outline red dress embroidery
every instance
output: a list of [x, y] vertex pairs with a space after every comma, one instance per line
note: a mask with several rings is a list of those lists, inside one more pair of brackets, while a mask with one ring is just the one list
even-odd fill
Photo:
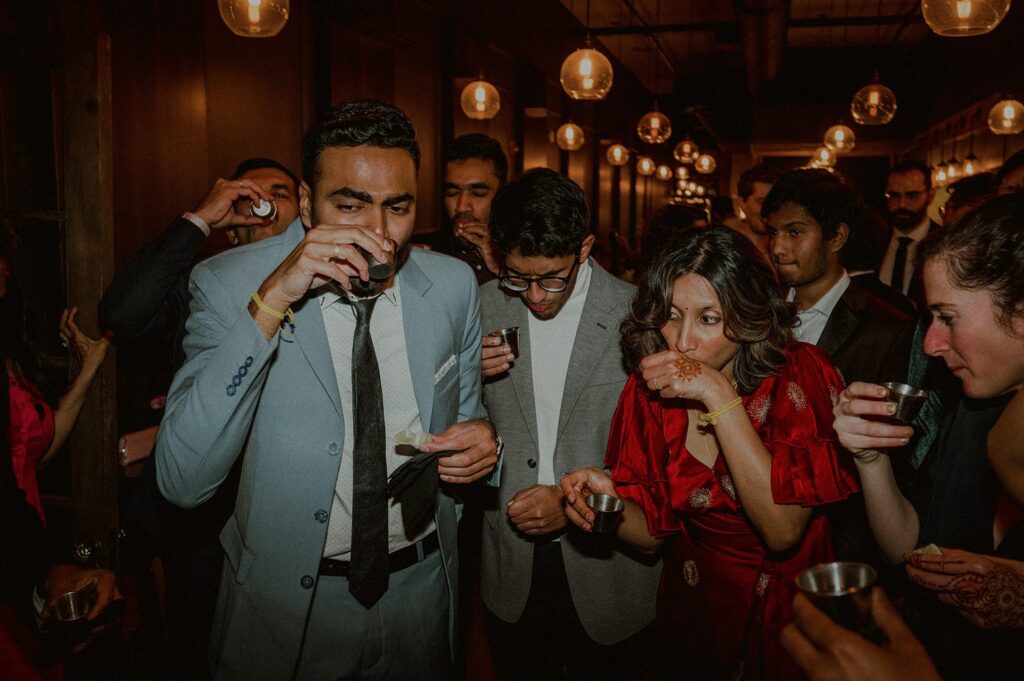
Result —
[[[709, 467], [690, 455], [684, 445], [688, 419], [683, 401], [661, 399], [633, 375], [623, 390], [612, 426], [607, 462], [620, 495], [642, 506], [652, 535], [667, 538], [659, 599], [659, 626], [679, 679], [798, 679], [802, 676], [778, 644], [782, 628], [791, 621], [795, 574], [808, 566], [834, 559], [826, 517], [815, 512], [800, 543], [782, 555], [767, 550], [744, 512], [723, 454]], [[772, 491], [775, 503], [817, 506], [841, 500], [859, 490], [850, 462], [842, 459], [832, 424], [832, 394], [838, 395], [843, 383], [823, 352], [813, 346], [793, 341], [787, 348], [787, 365], [742, 400], [745, 410], [772, 458]]]
[[54, 439], [54, 422], [53, 411], [34, 385], [26, 378], [11, 372], [9, 376], [10, 414], [10, 450], [13, 467], [19, 487], [25, 492], [26, 500], [36, 509], [45, 524], [45, 519], [37, 481], [37, 470], [39, 462]]

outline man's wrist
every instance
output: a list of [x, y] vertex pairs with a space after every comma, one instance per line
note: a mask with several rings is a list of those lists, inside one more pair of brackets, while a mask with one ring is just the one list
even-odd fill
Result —
[[210, 236], [211, 232], [211, 228], [208, 222], [200, 216], [192, 212], [185, 212], [181, 217], [186, 221], [190, 222], [203, 232], [206, 237]]

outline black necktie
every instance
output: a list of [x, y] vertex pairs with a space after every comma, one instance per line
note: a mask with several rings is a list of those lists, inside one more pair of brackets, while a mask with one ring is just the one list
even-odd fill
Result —
[[388, 560], [388, 525], [386, 483], [385, 421], [379, 369], [370, 333], [370, 320], [377, 298], [353, 301], [357, 321], [354, 335], [352, 361], [353, 406], [355, 429], [353, 468], [352, 541], [348, 591], [366, 608], [372, 607], [387, 589], [389, 577]]
[[891, 281], [891, 287], [902, 293], [903, 291], [903, 283], [909, 244], [913, 242], [913, 238], [906, 236], [898, 237], [898, 244], [895, 256]]

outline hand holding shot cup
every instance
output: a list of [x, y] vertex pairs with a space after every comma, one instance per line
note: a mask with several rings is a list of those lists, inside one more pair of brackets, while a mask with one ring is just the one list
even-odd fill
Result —
[[906, 446], [914, 434], [913, 428], [893, 421], [899, 408], [898, 404], [888, 400], [890, 389], [884, 386], [865, 382], [854, 382], [843, 391], [833, 411], [835, 418], [833, 425], [841, 444], [861, 461], [868, 462], [874, 461], [882, 451]]

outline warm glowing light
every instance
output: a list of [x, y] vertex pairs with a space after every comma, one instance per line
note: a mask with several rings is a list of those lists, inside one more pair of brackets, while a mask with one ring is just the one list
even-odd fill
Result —
[[677, 144], [673, 152], [674, 157], [681, 163], [688, 164], [693, 164], [700, 154], [699, 148], [692, 140], [686, 139]]
[[697, 185], [695, 192], [698, 196], [703, 196], [706, 192], [706, 188], [702, 185]]
[[1011, 4], [1011, 0], [922, 0], [921, 6], [924, 19], [932, 30], [939, 35], [953, 37], [961, 37], [979, 35], [990, 32], [1003, 20]]
[[944, 186], [947, 182], [948, 178], [945, 166], [941, 164], [933, 170], [933, 184], [939, 186]]
[[656, 165], [651, 157], [645, 156], [640, 156], [637, 160], [637, 173], [643, 176], [650, 176], [656, 171]]
[[823, 146], [817, 148], [814, 153], [814, 159], [817, 164], [822, 167], [833, 167], [837, 160], [837, 156], [835, 152], [827, 147]]
[[823, 140], [824, 146], [838, 153], [843, 153], [852, 151], [856, 144], [856, 138], [854, 132], [848, 127], [844, 125], [835, 125], [827, 130]]
[[988, 119], [989, 130], [998, 135], [1008, 135], [1017, 134], [1024, 131], [1024, 106], [1018, 100], [1008, 99], [999, 102], [991, 109]]
[[961, 165], [958, 159], [955, 156], [948, 160], [945, 167], [947, 181], [951, 183], [962, 177], [963, 172]]
[[637, 132], [639, 138], [644, 142], [652, 144], [660, 144], [666, 142], [671, 137], [672, 131], [672, 127], [670, 119], [664, 114], [656, 110], [644, 114], [638, 123]]
[[571, 98], [581, 100], [603, 100], [612, 86], [614, 74], [610, 61], [599, 51], [588, 47], [576, 50], [565, 59], [561, 67], [560, 80], [564, 90]]
[[978, 158], [972, 153], [964, 159], [963, 168], [962, 166], [964, 176], [972, 176], [980, 171], [980, 163]]
[[662, 164], [657, 166], [656, 173], [656, 177], [660, 180], [669, 180], [673, 177], [672, 169], [667, 165]]
[[290, 0], [218, 0], [218, 6], [221, 17], [227, 26], [234, 34], [244, 37], [271, 37], [278, 34], [282, 30], [289, 18]]
[[559, 127], [557, 131], [556, 138], [557, 145], [562, 149], [568, 151], [573, 151], [577, 150], [583, 146], [585, 141], [583, 130], [577, 125], [573, 123], [566, 123]]
[[684, 166], [679, 166], [675, 168], [675, 177], [680, 180], [688, 179], [689, 175], [688, 169]]
[[500, 96], [496, 88], [485, 80], [478, 80], [470, 83], [465, 86], [460, 96], [460, 103], [464, 114], [471, 119], [486, 120], [494, 118], [500, 109]]
[[607, 149], [606, 157], [609, 163], [614, 166], [622, 166], [629, 162], [630, 156], [629, 150], [624, 146], [620, 144], [613, 144]]
[[695, 167], [698, 172], [702, 174], [711, 174], [717, 169], [717, 162], [715, 158], [709, 154], [705, 153], [698, 156], [695, 162]]
[[851, 114], [855, 122], [862, 125], [881, 125], [889, 123], [895, 115], [897, 105], [895, 96], [889, 88], [876, 82], [862, 88], [855, 94], [851, 104]]

